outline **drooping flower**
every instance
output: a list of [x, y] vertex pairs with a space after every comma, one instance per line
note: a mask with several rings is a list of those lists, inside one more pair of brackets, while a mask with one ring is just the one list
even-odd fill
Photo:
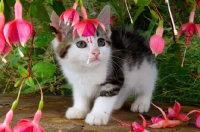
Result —
[[163, 118], [157, 117], [153, 117], [151, 118], [152, 124], [148, 126], [150, 127], [153, 128], [163, 128], [170, 127], [174, 127], [181, 124], [181, 121], [179, 120], [172, 120], [168, 119], [165, 113], [161, 108], [157, 106], [152, 103], [155, 107], [161, 111]]
[[59, 22], [59, 23], [63, 22], [61, 21], [64, 20], [64, 22], [68, 24], [68, 26], [71, 21], [73, 27], [76, 23], [80, 22], [79, 21], [79, 15], [77, 11], [76, 10], [76, 9], [78, 5], [78, 0], [74, 3], [74, 4], [72, 8], [70, 9], [68, 9], [61, 14]]
[[137, 122], [130, 123], [113, 118], [115, 117], [110, 116], [111, 118], [121, 123], [121, 124], [118, 125], [121, 127], [128, 127], [132, 130], [129, 132], [150, 132], [144, 128], [146, 128], [146, 120], [143, 116], [143, 115], [140, 114], [140, 118], [141, 117], [143, 121], [143, 125], [142, 126]]
[[5, 58], [9, 53], [11, 49], [12, 48], [8, 45], [6, 45], [6, 41], [3, 33], [3, 30], [5, 22], [5, 18], [3, 13], [4, 11], [4, 4], [3, 0], [0, 2], [0, 57], [5, 64], [7, 62]]
[[14, 132], [44, 132], [44, 129], [37, 123], [39, 122], [42, 115], [42, 111], [41, 110], [37, 110], [37, 112], [35, 114], [33, 121], [28, 119], [24, 119], [20, 120], [17, 124], [13, 129]]
[[101, 26], [104, 31], [105, 31], [105, 25], [104, 27], [103, 23], [96, 19], [88, 19], [87, 16], [86, 10], [84, 6], [81, 6], [81, 11], [83, 19], [83, 20], [74, 25], [73, 32], [73, 39], [76, 35], [76, 31], [77, 32], [79, 36], [83, 36], [85, 37], [92, 36], [94, 35], [96, 30], [99, 24]]
[[179, 102], [175, 101], [174, 106], [173, 108], [168, 108], [168, 112], [167, 117], [170, 119], [174, 119], [182, 121], [187, 121], [190, 119], [185, 115], [187, 114], [184, 114], [180, 113], [182, 114], [179, 113], [181, 109], [181, 106]]
[[180, 30], [179, 28], [177, 37], [178, 39], [182, 34], [184, 32], [186, 37], [185, 42], [186, 46], [189, 47], [191, 43], [191, 40], [194, 34], [197, 33], [200, 38], [200, 27], [199, 25], [194, 23], [194, 21], [195, 9], [193, 9], [190, 13], [189, 22], [181, 25]]
[[200, 0], [196, 0], [196, 7], [199, 8], [200, 6]]
[[15, 15], [15, 20], [13, 20], [7, 23], [4, 28], [4, 35], [6, 40], [9, 44], [10, 45], [15, 44], [19, 42], [20, 42], [22, 46], [25, 46], [25, 44], [28, 40], [32, 34], [33, 30], [33, 28], [32, 24], [24, 20], [23, 21], [22, 14], [22, 6], [20, 2], [20, 0], [16, 0], [15, 7], [14, 5]]
[[190, 13], [189, 22], [181, 25], [180, 30], [179, 28], [177, 37], [178, 39], [182, 34], [184, 32], [186, 37], [185, 42], [186, 46], [183, 57], [181, 65], [182, 68], [184, 63], [184, 62], [187, 49], [190, 47], [191, 41], [192, 38], [195, 33], [197, 33], [200, 38], [200, 27], [199, 25], [194, 23], [195, 7]]
[[10, 123], [13, 117], [13, 110], [12, 110], [8, 111], [8, 113], [6, 115], [5, 119], [3, 123], [0, 123], [0, 132], [13, 132], [12, 128], [10, 127]]
[[190, 111], [187, 115], [187, 116], [193, 113], [195, 114], [196, 118], [195, 124], [199, 129], [200, 127], [200, 110], [194, 110]]
[[165, 41], [162, 36], [163, 34], [164, 29], [162, 25], [158, 26], [158, 28], [156, 29], [156, 33], [152, 36], [151, 35], [150, 42], [150, 48], [152, 51], [152, 53], [156, 55], [156, 56], [161, 53], [162, 53], [165, 45]]

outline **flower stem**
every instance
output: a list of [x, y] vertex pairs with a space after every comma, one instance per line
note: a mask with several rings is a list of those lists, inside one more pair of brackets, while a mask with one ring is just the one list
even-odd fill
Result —
[[80, 1], [80, 5], [82, 8], [83, 4], [83, 1], [81, 0]]
[[186, 44], [186, 49], [185, 47], [183, 58], [181, 63], [181, 67], [185, 66], [184, 65], [185, 58], [188, 47]]
[[3, 13], [4, 11], [4, 2], [5, 1], [1, 0], [0, 5], [0, 12]]
[[42, 88], [40, 84], [37, 79], [36, 77], [35, 79], [39, 87], [41, 93], [41, 97], [40, 102], [38, 108], [38, 110], [42, 110], [44, 102], [43, 104], [43, 93]]
[[170, 16], [172, 24], [174, 31], [173, 30], [175, 37], [178, 33], [176, 29], [173, 17], [171, 11], [169, 3], [169, 0], [164, 1], [167, 3], [168, 9]]
[[189, 22], [193, 23], [194, 21], [195, 12], [195, 8], [194, 7], [190, 13], [189, 20]]
[[125, 0], [125, 3], [128, 14], [131, 21], [131, 24], [133, 24], [133, 20], [130, 13], [128, 8], [127, 1]]
[[18, 93], [17, 99], [15, 100], [19, 100], [19, 99], [21, 92], [23, 86], [25, 81], [25, 78], [24, 78], [20, 86]]
[[153, 2], [150, 2], [150, 3], [154, 9], [158, 16], [159, 20], [163, 19], [162, 18], [162, 16], [158, 10], [156, 6]]

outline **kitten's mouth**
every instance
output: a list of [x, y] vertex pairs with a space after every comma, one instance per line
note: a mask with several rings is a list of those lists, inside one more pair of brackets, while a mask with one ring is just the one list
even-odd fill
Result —
[[92, 62], [99, 62], [100, 61], [99, 57], [93, 57], [95, 58], [91, 58], [87, 61], [90, 62], [88, 64]]

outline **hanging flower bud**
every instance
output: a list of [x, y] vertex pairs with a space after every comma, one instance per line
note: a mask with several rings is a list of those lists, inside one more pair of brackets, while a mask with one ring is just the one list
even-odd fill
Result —
[[156, 56], [161, 53], [162, 53], [165, 45], [165, 41], [162, 36], [163, 34], [164, 29], [163, 26], [163, 20], [160, 20], [158, 28], [157, 27], [156, 32], [152, 37], [151, 35], [150, 42], [150, 47], [152, 51], [152, 53], [156, 55]]

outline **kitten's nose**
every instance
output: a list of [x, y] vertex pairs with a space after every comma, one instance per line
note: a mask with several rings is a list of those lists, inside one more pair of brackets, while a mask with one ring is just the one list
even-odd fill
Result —
[[92, 52], [92, 53], [94, 56], [98, 56], [100, 53], [99, 49], [94, 49]]

